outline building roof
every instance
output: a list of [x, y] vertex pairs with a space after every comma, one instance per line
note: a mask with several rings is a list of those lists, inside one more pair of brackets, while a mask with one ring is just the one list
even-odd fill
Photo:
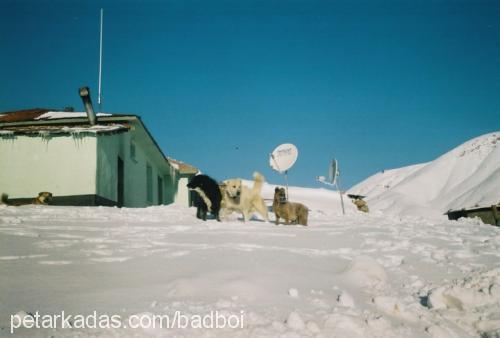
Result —
[[139, 116], [133, 115], [103, 114], [97, 113], [97, 125], [91, 125], [85, 112], [64, 112], [37, 108], [33, 109], [0, 113], [0, 136], [13, 137], [20, 134], [34, 134], [41, 137], [48, 137], [52, 135], [69, 134], [104, 134], [124, 132], [133, 129], [137, 131], [145, 150], [160, 160], [165, 158], [163, 152], [157, 143], [143, 123]]
[[103, 133], [110, 132], [125, 131], [130, 128], [131, 121], [139, 117], [132, 115], [116, 115], [100, 113], [97, 114], [98, 120], [98, 124], [94, 125], [90, 125], [86, 112], [53, 111], [55, 110], [40, 108], [31, 109], [0, 113], [0, 134], [28, 134], [37, 133], [50, 134], [73, 133]]
[[4, 112], [0, 114], [0, 122], [13, 122], [26, 121], [33, 120], [46, 113], [50, 111], [50, 109], [38, 108], [30, 109], [9, 112]]
[[113, 133], [126, 131], [139, 125], [143, 131], [143, 138], [148, 139], [149, 148], [156, 148], [171, 167], [181, 174], [195, 174], [199, 172], [197, 168], [189, 164], [165, 156], [163, 152], [138, 115], [132, 115], [97, 113], [97, 125], [90, 125], [86, 112], [53, 111], [55, 110], [40, 108], [31, 109], [0, 113], [0, 135], [31, 134], [36, 134], [41, 136], [55, 134], [106, 133]]
[[[0, 113], [0, 126], [2, 123], [17, 122], [24, 122], [46, 120], [68, 119], [77, 118], [86, 118], [87, 116], [86, 112], [81, 112], [59, 111], [49, 109], [41, 108], [33, 108], [35, 109], [30, 109]], [[95, 114], [97, 117], [108, 116], [112, 116], [112, 114], [102, 113]]]
[[196, 174], [200, 171], [195, 167], [189, 164], [185, 163], [181, 161], [170, 158], [167, 158], [172, 167], [176, 170], [181, 174]]

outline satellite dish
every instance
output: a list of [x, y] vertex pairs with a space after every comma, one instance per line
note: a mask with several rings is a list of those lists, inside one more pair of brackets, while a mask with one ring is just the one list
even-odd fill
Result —
[[339, 187], [339, 176], [340, 174], [337, 160], [336, 159], [332, 159], [329, 166], [328, 177], [328, 182], [325, 177], [326, 176], [318, 176], [316, 177], [317, 181], [326, 185], [333, 186], [335, 186], [340, 196], [342, 211], [344, 215], [346, 213], [345, 212], [343, 200], [342, 193]]
[[335, 184], [336, 182], [336, 180], [339, 174], [338, 169], [338, 164], [336, 159], [333, 159], [330, 163], [329, 169], [328, 180], [330, 183]]
[[284, 144], [280, 144], [270, 155], [269, 161], [272, 168], [280, 173], [286, 172], [293, 166], [297, 159], [298, 155], [298, 150], [295, 145], [288, 143]]

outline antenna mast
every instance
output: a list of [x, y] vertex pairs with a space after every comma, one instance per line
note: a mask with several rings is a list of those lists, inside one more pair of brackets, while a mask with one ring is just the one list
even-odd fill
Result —
[[98, 98], [99, 112], [102, 112], [102, 94], [101, 90], [102, 72], [102, 55], [103, 35], [103, 10], [101, 7], [100, 14], [100, 37], [99, 66], [99, 70], [98, 91]]

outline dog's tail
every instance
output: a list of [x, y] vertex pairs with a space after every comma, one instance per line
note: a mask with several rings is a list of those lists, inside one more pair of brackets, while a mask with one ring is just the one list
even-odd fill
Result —
[[309, 225], [308, 224], [308, 214], [309, 210], [306, 206], [303, 205], [299, 208], [298, 223], [305, 226]]
[[263, 184], [265, 181], [265, 179], [263, 175], [256, 171], [256, 172], [253, 173], [254, 182], [253, 191], [260, 194]]
[[7, 206], [8, 202], [8, 194], [4, 193], [2, 193], [0, 199], [0, 204], [6, 204]]

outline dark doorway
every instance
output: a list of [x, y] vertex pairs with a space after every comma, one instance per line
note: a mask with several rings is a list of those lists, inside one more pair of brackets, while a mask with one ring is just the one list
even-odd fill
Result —
[[117, 185], [117, 206], [119, 207], [123, 207], [124, 197], [124, 165], [123, 160], [119, 157], [118, 156]]
[[157, 183], [158, 200], [158, 204], [161, 205], [163, 204], [163, 180], [162, 178], [158, 176]]
[[190, 207], [194, 206], [194, 201], [196, 200], [197, 196], [197, 192], [196, 192], [193, 190], [189, 190], [189, 200], [188, 204]]

